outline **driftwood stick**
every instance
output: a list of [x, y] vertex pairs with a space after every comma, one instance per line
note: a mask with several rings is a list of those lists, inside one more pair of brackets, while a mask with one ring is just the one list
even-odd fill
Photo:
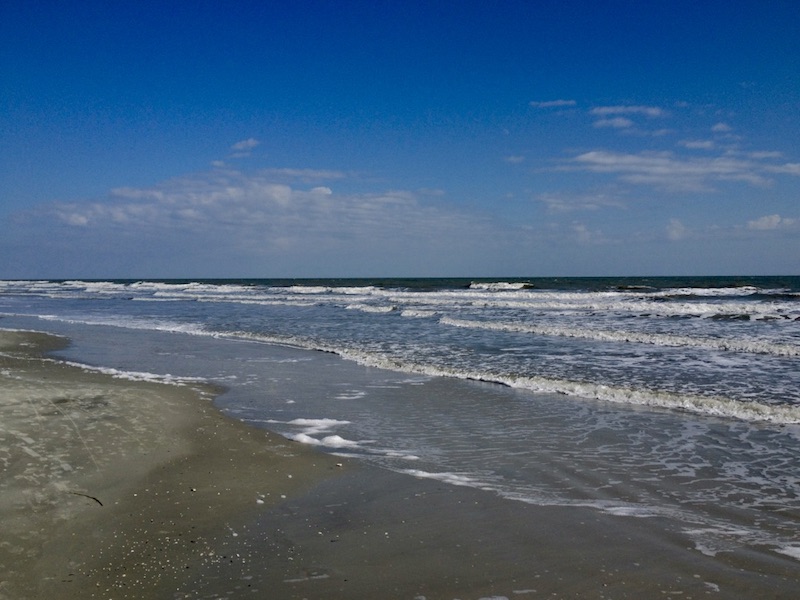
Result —
[[75, 495], [82, 496], [93, 500], [99, 504], [101, 506], [103, 506], [102, 502], [97, 498], [93, 496], [77, 492], [73, 492], [71, 491], [67, 493], [69, 493]]

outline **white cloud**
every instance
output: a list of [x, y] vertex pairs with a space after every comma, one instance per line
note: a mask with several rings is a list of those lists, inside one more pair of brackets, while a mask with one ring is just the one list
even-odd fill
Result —
[[133, 200], [149, 199], [159, 201], [164, 199], [164, 192], [158, 189], [153, 188], [145, 189], [126, 187], [120, 187], [118, 188], [113, 188], [110, 192], [111, 197]]
[[683, 224], [680, 220], [672, 218], [669, 222], [666, 228], [667, 235], [669, 239], [674, 241], [678, 241], [685, 238], [688, 233], [688, 229]]
[[798, 223], [797, 219], [782, 217], [777, 214], [762, 216], [758, 219], [747, 222], [747, 228], [751, 230], [761, 230], [759, 231], [782, 229], [791, 227]]
[[260, 141], [254, 138], [247, 138], [249, 139], [242, 140], [236, 143], [231, 146], [231, 150], [239, 152], [242, 151], [248, 151], [260, 145]]
[[668, 135], [673, 133], [674, 130], [666, 128], [662, 128], [649, 132], [646, 133], [649, 135], [655, 137], [660, 137]]
[[730, 132], [734, 129], [729, 125], [723, 122], [719, 122], [712, 126], [711, 131], [717, 133], [725, 133]]
[[[150, 188], [116, 188], [104, 202], [53, 203], [44, 212], [88, 239], [109, 236], [119, 240], [155, 240], [156, 245], [188, 240], [193, 244], [203, 243], [209, 248], [234, 248], [253, 256], [282, 252], [321, 253], [326, 248], [370, 248], [385, 248], [399, 244], [416, 247], [453, 244], [457, 247], [471, 240], [503, 237], [490, 232], [490, 220], [449, 208], [423, 203], [417, 194], [403, 190], [361, 194], [337, 194], [328, 186], [296, 187], [282, 183], [267, 174], [212, 170], [208, 172], [174, 179]], [[314, 171], [299, 169], [305, 176]]]
[[630, 183], [651, 185], [677, 191], [695, 191], [712, 189], [713, 182], [726, 181], [743, 181], [753, 185], [766, 186], [770, 180], [759, 172], [765, 170], [763, 165], [749, 161], [725, 156], [713, 158], [679, 158], [669, 152], [652, 153], [646, 152], [637, 154], [621, 153], [600, 150], [587, 152], [572, 159], [581, 168], [591, 172], [617, 175], [622, 180]]
[[579, 242], [583, 243], [587, 243], [591, 242], [592, 238], [592, 234], [591, 233], [585, 224], [577, 223], [572, 224], [572, 230], [576, 235]]
[[573, 195], [554, 193], [546, 193], [536, 197], [537, 200], [545, 204], [549, 213], [562, 213], [580, 211], [594, 211], [606, 208], [624, 208], [625, 204], [614, 196], [605, 193], [585, 194], [577, 194]]
[[661, 117], [666, 115], [665, 111], [659, 107], [645, 106], [630, 106], [619, 105], [615, 106], [606, 106], [596, 107], [591, 110], [590, 114], [598, 116], [622, 115], [629, 114], [640, 114], [649, 117]]
[[715, 148], [715, 142], [711, 140], [685, 140], [680, 142], [680, 145], [688, 149], [700, 149], [709, 150]]
[[273, 177], [290, 180], [295, 180], [307, 182], [325, 180], [337, 180], [346, 178], [347, 174], [341, 171], [332, 170], [301, 168], [270, 168], [259, 171], [260, 176]]
[[529, 103], [531, 107], [540, 108], [567, 107], [576, 106], [577, 102], [574, 100], [570, 100], [558, 99], [560, 100], [544, 101], [532, 101]]
[[600, 229], [592, 229], [583, 223], [575, 222], [571, 224], [570, 229], [576, 240], [580, 244], [604, 244], [609, 242]]
[[613, 118], [605, 119], [601, 119], [595, 122], [593, 127], [600, 128], [628, 128], [633, 126], [633, 122], [629, 119], [622, 117], [615, 117]]
[[446, 195], [445, 190], [438, 188], [420, 188], [415, 191], [421, 196], [434, 197], [442, 197]]
[[770, 166], [766, 168], [769, 172], [776, 173], [790, 174], [791, 175], [800, 176], [800, 163], [786, 163], [782, 165], [776, 165]]
[[525, 161], [525, 157], [521, 155], [514, 155], [510, 156], [506, 156], [503, 160], [511, 164], [519, 164]]
[[62, 211], [64, 212], [59, 212], [58, 216], [65, 222], [69, 225], [74, 226], [86, 226], [89, 221], [88, 217], [84, 214], [74, 213], [68, 210]]

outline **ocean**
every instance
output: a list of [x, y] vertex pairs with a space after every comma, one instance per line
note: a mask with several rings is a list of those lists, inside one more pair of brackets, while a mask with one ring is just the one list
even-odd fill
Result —
[[173, 383], [202, 378], [222, 387], [217, 407], [234, 417], [328, 452], [369, 462], [379, 468], [448, 485], [473, 487], [506, 500], [542, 506], [583, 507], [624, 519], [662, 519], [693, 541], [693, 550], [708, 556], [739, 550], [800, 561], [800, 277], [667, 277], [659, 278], [545, 278], [434, 279], [0, 281], [0, 328], [44, 331], [68, 336], [74, 341], [59, 357], [121, 377], [155, 379]]

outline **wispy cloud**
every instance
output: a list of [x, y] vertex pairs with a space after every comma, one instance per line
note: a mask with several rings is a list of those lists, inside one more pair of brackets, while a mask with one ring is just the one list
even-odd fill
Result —
[[748, 155], [751, 158], [761, 160], [759, 159], [780, 158], [784, 155], [778, 151], [755, 151], [753, 152], [749, 152]]
[[761, 217], [755, 220], [752, 220], [747, 223], [747, 229], [762, 231], [784, 229], [788, 229], [793, 227], [800, 223], [798, 219], [783, 217], [778, 214], [773, 214]]
[[571, 233], [579, 244], [586, 245], [594, 245], [607, 244], [613, 242], [603, 232], [600, 228], [592, 228], [584, 223], [577, 222], [573, 222], [570, 226]]
[[548, 193], [537, 195], [536, 200], [546, 205], [548, 212], [553, 213], [563, 213], [581, 211], [595, 211], [606, 208], [624, 208], [625, 204], [616, 195], [600, 192], [596, 193], [576, 194], [552, 193]]
[[597, 120], [593, 125], [597, 128], [614, 128], [621, 129], [633, 127], [633, 121], [627, 118], [621, 117], [616, 117], [612, 118], [606, 118]]
[[796, 176], [800, 176], [800, 163], [786, 163], [782, 165], [773, 165], [766, 167], [766, 170], [772, 173], [776, 173], [787, 174]]
[[251, 156], [251, 151], [260, 145], [260, 141], [254, 138], [249, 138], [235, 143], [230, 147], [231, 151], [229, 158], [243, 158]]
[[[56, 203], [51, 212], [67, 224], [88, 227], [104, 227], [112, 225], [158, 229], [169, 228], [206, 230], [228, 226], [250, 231], [257, 227], [263, 231], [288, 230], [300, 214], [306, 216], [305, 223], [325, 229], [326, 215], [333, 208], [330, 203], [331, 188], [319, 186], [306, 190], [297, 189], [263, 175], [247, 175], [233, 170], [222, 173], [213, 172], [174, 179], [150, 188], [113, 188], [106, 202]], [[352, 200], [338, 205], [339, 213], [369, 210], [369, 206], [382, 202], [377, 198]], [[396, 197], [389, 194], [390, 204], [396, 204]]]
[[237, 142], [231, 146], [231, 150], [236, 151], [248, 151], [260, 145], [260, 141], [254, 138], [249, 138], [244, 140]]
[[[275, 273], [290, 276], [314, 276], [320, 272], [384, 272], [389, 264], [393, 273], [434, 273], [443, 269], [463, 269], [464, 273], [475, 272], [476, 265], [492, 266], [496, 256], [510, 256], [521, 248], [546, 244], [538, 232], [527, 232], [521, 224], [510, 226], [488, 214], [458, 207], [438, 190], [389, 190], [358, 193], [337, 191], [335, 184], [288, 182], [268, 170], [253, 172], [215, 169], [173, 179], [148, 187], [119, 187], [99, 201], [55, 202], [15, 216], [20, 234], [24, 231], [30, 244], [42, 231], [70, 250], [59, 258], [74, 266], [76, 260], [98, 248], [107, 248], [107, 264], [127, 266], [150, 276], [174, 276], [192, 265], [206, 273]], [[318, 175], [341, 176], [340, 172], [299, 169], [275, 170], [285, 175], [300, 176]], [[348, 270], [358, 264], [360, 271]]]
[[260, 170], [259, 174], [266, 177], [279, 178], [285, 180], [295, 180], [303, 182], [307, 182], [345, 179], [348, 175], [344, 172], [336, 170], [301, 168], [268, 168]]
[[614, 106], [604, 106], [596, 107], [590, 110], [590, 114], [603, 117], [614, 115], [643, 115], [649, 117], [662, 117], [667, 114], [661, 107], [634, 105], [616, 105]]
[[594, 128], [607, 128], [620, 130], [626, 134], [651, 135], [656, 136], [665, 135], [669, 131], [663, 128], [657, 132], [649, 132], [645, 129], [637, 127], [633, 118], [642, 116], [648, 118], [664, 117], [667, 113], [661, 108], [653, 106], [633, 105], [614, 105], [612, 106], [600, 106], [590, 109], [589, 114], [597, 118], [593, 124]]
[[678, 241], [683, 239], [688, 236], [689, 230], [680, 220], [673, 218], [669, 222], [666, 228], [667, 237], [673, 241]]
[[772, 214], [742, 223], [735, 223], [723, 225], [716, 223], [686, 225], [682, 220], [675, 218], [670, 219], [664, 229], [667, 239], [674, 242], [681, 241], [694, 241], [719, 242], [744, 239], [768, 241], [773, 240], [779, 235], [787, 235], [794, 238], [800, 230], [800, 218], [785, 217], [778, 214]]
[[709, 150], [715, 148], [715, 142], [711, 140], [684, 140], [679, 143], [682, 147], [689, 149], [696, 149]]
[[542, 101], [530, 101], [530, 106], [537, 108], [548, 108], [565, 107], [569, 107], [576, 106], [577, 102], [574, 100], [558, 99], [560, 100]]
[[629, 183], [653, 185], [664, 189], [676, 191], [696, 191], [713, 189], [714, 183], [722, 181], [740, 181], [759, 186], [767, 185], [771, 181], [762, 173], [768, 170], [766, 166], [753, 161], [726, 156], [716, 157], [694, 157], [686, 158], [678, 157], [670, 152], [644, 152], [636, 154], [596, 150], [577, 155], [573, 161], [578, 167], [594, 173], [603, 173], [615, 175], [621, 180]]
[[90, 234], [110, 235], [114, 232], [123, 233], [128, 239], [165, 236], [188, 236], [206, 240], [210, 246], [224, 244], [250, 247], [259, 254], [274, 249], [301, 248], [311, 240], [318, 247], [342, 245], [343, 240], [369, 240], [377, 247], [385, 246], [384, 239], [427, 240], [439, 237], [457, 244], [466, 230], [468, 238], [478, 239], [490, 234], [486, 233], [487, 222], [456, 210], [422, 202], [419, 194], [402, 190], [357, 194], [341, 194], [325, 185], [302, 187], [282, 183], [275, 175], [285, 175], [300, 179], [314, 177], [336, 179], [344, 176], [340, 172], [305, 169], [274, 169], [251, 174], [232, 170], [214, 171], [173, 179], [149, 188], [114, 188], [103, 202], [58, 202], [40, 210], [34, 217], [39, 219], [52, 217], [62, 224]]

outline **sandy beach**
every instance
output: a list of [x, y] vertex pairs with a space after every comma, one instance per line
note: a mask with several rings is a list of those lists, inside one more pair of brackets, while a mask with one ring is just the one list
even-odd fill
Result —
[[0, 599], [13, 600], [40, 598], [278, 598], [402, 598], [413, 599], [546, 598], [793, 598], [797, 584], [797, 561], [774, 553], [728, 552], [711, 556], [699, 552], [679, 528], [664, 519], [619, 517], [580, 507], [536, 506], [504, 500], [489, 492], [394, 473], [325, 454], [223, 416], [211, 402], [219, 390], [199, 384], [174, 385], [117, 378], [46, 358], [44, 352], [65, 346], [68, 340], [36, 333], [1, 331], [0, 336], [0, 517]]
[[[42, 352], [67, 344], [66, 340], [34, 333], [0, 332], [0, 458], [4, 467], [0, 483], [0, 519], [3, 528], [0, 549], [0, 597], [11, 600], [42, 598], [149, 598], [194, 597], [186, 582], [207, 576], [224, 580], [224, 588], [247, 590], [248, 557], [230, 547], [237, 531], [254, 513], [309, 488], [310, 483], [339, 470], [334, 459], [224, 417], [210, 403], [217, 390], [207, 387], [129, 381], [40, 358]], [[290, 569], [285, 578], [298, 575]]]

